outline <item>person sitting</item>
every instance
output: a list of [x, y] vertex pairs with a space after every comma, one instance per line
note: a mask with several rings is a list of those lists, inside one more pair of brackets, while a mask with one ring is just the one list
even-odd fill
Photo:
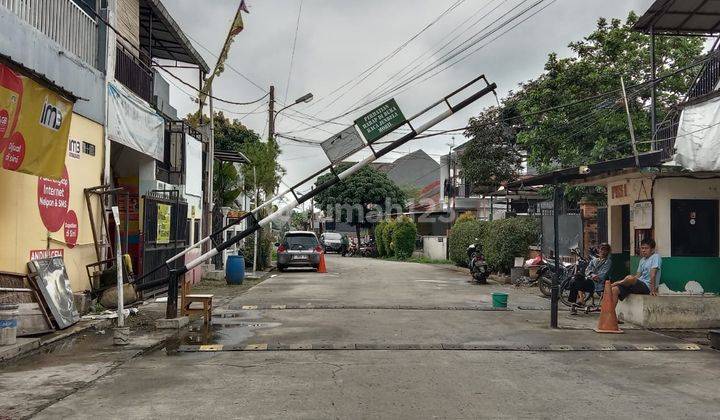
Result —
[[641, 241], [640, 251], [641, 257], [636, 274], [627, 276], [622, 280], [612, 283], [612, 293], [613, 301], [616, 305], [619, 300], [624, 300], [629, 294], [640, 294], [656, 296], [661, 276], [662, 257], [655, 250], [656, 244], [654, 239], [646, 238]]
[[611, 260], [610, 256], [611, 248], [609, 244], [605, 243], [599, 245], [598, 256], [593, 258], [588, 265], [584, 276], [580, 275], [573, 279], [570, 287], [569, 302], [576, 302], [571, 311], [576, 314], [576, 306], [583, 306], [584, 300], [578, 301], [578, 296], [579, 292], [584, 292], [589, 298], [595, 292], [602, 293], [604, 287], [604, 283], [608, 277], [611, 264]]

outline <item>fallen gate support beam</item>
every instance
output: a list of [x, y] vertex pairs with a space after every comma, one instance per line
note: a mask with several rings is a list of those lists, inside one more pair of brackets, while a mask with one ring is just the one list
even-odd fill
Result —
[[[484, 96], [494, 91], [498, 86], [494, 83], [488, 83], [484, 75], [481, 75], [406, 120], [405, 124], [411, 125], [411, 132], [392, 142], [380, 150], [375, 152], [331, 179], [299, 197], [295, 194], [295, 190], [303, 184], [333, 167], [333, 163], [329, 165], [290, 188], [288, 192], [293, 191], [293, 199], [287, 204], [223, 243], [189, 262], [181, 268], [170, 269], [168, 297], [168, 302], [166, 310], [166, 318], [173, 318], [177, 316], [177, 290], [180, 277], [189, 271], [235, 244], [276, 219], [288, 213], [297, 206], [305, 202], [355, 173], [365, 166], [388, 153], [412, 140], [419, 135]], [[450, 99], [480, 80], [484, 80], [486, 84], [484, 88], [474, 93], [454, 106], [450, 104]], [[441, 104], [445, 104], [448, 109], [414, 129], [410, 123]], [[186, 250], [167, 261], [171, 262], [184, 254], [189, 250]], [[263, 208], [281, 195], [279, 195], [263, 204]]]

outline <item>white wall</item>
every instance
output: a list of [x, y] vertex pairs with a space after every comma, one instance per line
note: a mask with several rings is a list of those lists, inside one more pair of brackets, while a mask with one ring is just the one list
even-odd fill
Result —
[[427, 258], [434, 259], [438, 259], [445, 260], [447, 255], [447, 237], [443, 236], [423, 236], [423, 255]]
[[716, 200], [720, 199], [720, 179], [704, 179], [676, 178], [665, 178], [657, 179], [655, 183], [654, 194], [654, 215], [655, 237], [658, 247], [658, 251], [665, 256], [670, 256], [671, 248], [670, 220], [670, 199], [712, 199]]

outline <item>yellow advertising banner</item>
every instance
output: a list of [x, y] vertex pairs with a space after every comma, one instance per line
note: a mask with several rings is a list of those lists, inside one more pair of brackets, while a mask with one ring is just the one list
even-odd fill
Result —
[[2, 158], [2, 168], [59, 180], [63, 173], [73, 106], [72, 102], [32, 79], [17, 73], [0, 62], [0, 154]]

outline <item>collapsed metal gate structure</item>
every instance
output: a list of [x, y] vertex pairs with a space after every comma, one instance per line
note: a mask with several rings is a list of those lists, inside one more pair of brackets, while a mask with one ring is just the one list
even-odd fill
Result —
[[[158, 280], [153, 282], [168, 285], [168, 298], [166, 312], [168, 318], [176, 318], [179, 279], [186, 273], [252, 234], [275, 219], [287, 214], [300, 204], [305, 202], [339, 182], [347, 178], [369, 164], [414, 139], [419, 135], [488, 94], [494, 93], [498, 85], [489, 82], [483, 74], [474, 79], [409, 118], [404, 117], [393, 99], [356, 120], [354, 124], [322, 144], [331, 163], [278, 194], [241, 218], [217, 230], [185, 250], [169, 258], [160, 266], [148, 271], [157, 273]], [[250, 218], [248, 228], [184, 265], [179, 265], [179, 259], [192, 249], [209, 241], [213, 237], [246, 219]], [[337, 172], [337, 166], [345, 157], [365, 149], [369, 149], [370, 155], [342, 172]], [[289, 193], [293, 196], [288, 203], [260, 220], [256, 219], [258, 212]], [[328, 171], [335, 176], [304, 194], [299, 193], [299, 188]], [[385, 147], [378, 148], [378, 140], [387, 136], [403, 126], [407, 126], [410, 132], [395, 140], [387, 142]], [[373, 136], [368, 136], [369, 129], [360, 125], [361, 121], [376, 120], [378, 116], [382, 122], [373, 128]], [[337, 141], [344, 149], [340, 152], [330, 154], [325, 147], [326, 143], [332, 144]], [[384, 119], [383, 107], [387, 108], [390, 103], [397, 111], [394, 116]], [[485, 86], [468, 94], [469, 88], [482, 80]], [[360, 136], [355, 126], [363, 133], [364, 141]], [[439, 107], [446, 108], [441, 112], [433, 111]], [[168, 272], [167, 279], [161, 278]], [[352, 143], [356, 138], [359, 143]], [[144, 289], [147, 285], [138, 287]]]

